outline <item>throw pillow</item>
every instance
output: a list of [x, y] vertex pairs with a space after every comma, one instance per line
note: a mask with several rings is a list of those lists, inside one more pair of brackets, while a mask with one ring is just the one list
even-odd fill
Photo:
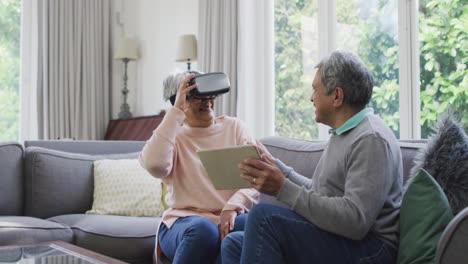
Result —
[[414, 175], [423, 167], [438, 183], [444, 191], [447, 197], [453, 211], [455, 215], [464, 208], [468, 206], [468, 137], [462, 126], [452, 113], [447, 113], [434, 128], [434, 134], [428, 140], [426, 147], [417, 154], [415, 158], [415, 165], [412, 169], [410, 175]]
[[161, 200], [162, 198], [162, 184], [160, 180], [150, 175], [139, 163], [138, 159], [126, 159], [122, 160], [96, 160], [94, 163], [94, 197], [92, 209], [86, 212], [89, 214], [101, 214], [131, 216], [161, 216], [164, 210]]
[[435, 254], [438, 242], [446, 226], [451, 220], [453, 216], [449, 203], [443, 191], [434, 179], [422, 168], [417, 175], [411, 179], [403, 197], [400, 213], [400, 240], [397, 263], [402, 264], [421, 264], [434, 263]]

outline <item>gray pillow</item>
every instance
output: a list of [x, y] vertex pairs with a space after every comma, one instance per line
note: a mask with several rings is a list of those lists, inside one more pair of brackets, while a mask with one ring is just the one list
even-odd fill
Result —
[[446, 113], [434, 128], [434, 133], [428, 140], [426, 147], [421, 149], [415, 158], [415, 165], [411, 171], [411, 175], [415, 175], [422, 167], [430, 174], [431, 174], [444, 191], [448, 199], [453, 212], [455, 215], [468, 205], [468, 137], [462, 126], [457, 119], [452, 113]]
[[138, 157], [139, 152], [120, 154], [96, 155], [79, 154], [35, 147], [27, 147], [25, 153], [25, 159], [24, 163], [25, 173], [25, 215], [41, 218], [45, 218], [65, 214], [75, 214], [84, 213], [92, 208], [93, 196], [93, 161], [101, 159], [126, 159]]

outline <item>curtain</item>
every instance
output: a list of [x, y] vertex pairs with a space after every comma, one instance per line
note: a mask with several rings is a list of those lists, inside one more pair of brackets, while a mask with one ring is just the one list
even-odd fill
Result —
[[[37, 26], [30, 31], [37, 31], [37, 37], [31, 40], [37, 42], [37, 50], [29, 55], [37, 57], [37, 69], [31, 68], [29, 74], [37, 76], [34, 87], [37, 94], [37, 134], [39, 139], [61, 139], [65, 138], [84, 139], [102, 139], [110, 117], [111, 55], [110, 43], [111, 35], [111, 13], [110, 0], [82, 0], [78, 1], [68, 0], [37, 0], [36, 7], [32, 10], [37, 16]], [[21, 97], [26, 101], [28, 96], [35, 96], [27, 94]], [[22, 86], [21, 89], [29, 89]]]
[[237, 48], [238, 4], [238, 0], [199, 0], [199, 27], [198, 50], [198, 67], [201, 72], [211, 72], [220, 71], [226, 73], [229, 77], [231, 85], [230, 92], [219, 97], [215, 101], [214, 109], [216, 115], [223, 115], [236, 116], [237, 96], [238, 92], [237, 83]]
[[239, 0], [239, 6], [238, 47], [238, 87], [237, 115], [240, 119], [244, 120], [249, 128], [257, 138], [274, 135], [275, 109], [274, 102], [275, 98], [274, 71], [274, 1], [268, 0]]
[[38, 29], [37, 24], [38, 19], [37, 14], [37, 0], [22, 0], [21, 21], [20, 62], [20, 125], [19, 129], [20, 133], [20, 142], [29, 139], [38, 139], [37, 104], [37, 92], [36, 85], [37, 81], [38, 63], [37, 51], [38, 47], [37, 38]]

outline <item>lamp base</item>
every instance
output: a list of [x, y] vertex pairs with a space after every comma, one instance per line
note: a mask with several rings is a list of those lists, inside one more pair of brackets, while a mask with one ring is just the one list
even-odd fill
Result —
[[119, 119], [127, 119], [132, 117], [132, 113], [130, 112], [130, 108], [128, 104], [126, 103], [125, 103], [121, 105], [120, 110], [121, 110], [119, 114]]

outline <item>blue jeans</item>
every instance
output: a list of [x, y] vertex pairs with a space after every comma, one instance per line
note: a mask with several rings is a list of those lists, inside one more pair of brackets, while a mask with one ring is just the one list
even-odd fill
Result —
[[301, 216], [291, 210], [271, 205], [261, 204], [251, 208], [244, 232], [232, 232], [222, 241], [221, 254], [223, 264], [238, 263], [315, 263], [365, 263], [392, 264], [396, 262], [396, 250], [372, 235], [368, 235], [361, 240], [352, 240], [320, 229]]
[[[190, 216], [177, 219], [170, 229], [163, 223], [161, 224], [158, 235], [158, 242], [165, 256], [174, 263], [220, 263], [219, 251], [220, 241], [218, 227], [214, 222], [207, 218], [199, 216]], [[233, 231], [239, 231], [244, 230], [247, 214], [243, 214], [236, 217], [235, 223]]]

